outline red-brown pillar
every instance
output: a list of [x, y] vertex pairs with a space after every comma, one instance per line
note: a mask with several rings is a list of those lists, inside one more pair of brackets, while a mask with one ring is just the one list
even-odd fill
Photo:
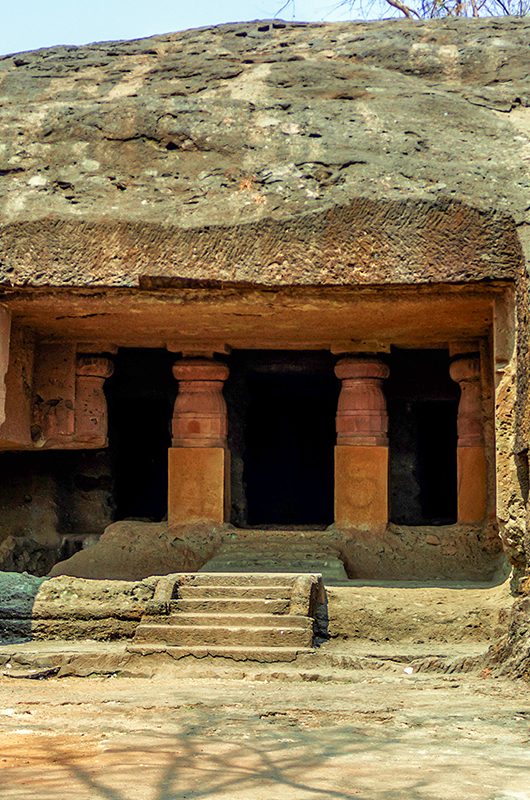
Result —
[[482, 521], [486, 515], [487, 499], [487, 468], [484, 443], [482, 408], [480, 361], [478, 355], [461, 357], [453, 361], [450, 367], [450, 374], [453, 380], [460, 385], [461, 395], [459, 403], [457, 424], [458, 436], [457, 460], [458, 482], [458, 523], [476, 523]]
[[388, 418], [382, 386], [389, 373], [387, 365], [375, 357], [347, 357], [339, 359], [334, 372], [342, 382], [336, 418], [337, 444], [335, 451], [335, 521], [337, 525], [372, 530], [384, 530], [388, 521]]
[[172, 446], [169, 451], [168, 500], [168, 519], [170, 525], [182, 524], [196, 520], [223, 522], [228, 512], [229, 458], [227, 447], [227, 415], [226, 404], [222, 393], [224, 382], [228, 376], [228, 368], [221, 363], [206, 359], [183, 359], [176, 362], [172, 372], [179, 383], [179, 391], [175, 403], [172, 428], [173, 435]]
[[83, 444], [90, 447], [107, 447], [108, 413], [104, 387], [105, 380], [113, 374], [114, 366], [111, 359], [105, 356], [79, 355], [77, 360], [76, 373], [74, 431], [74, 438], [76, 446]]

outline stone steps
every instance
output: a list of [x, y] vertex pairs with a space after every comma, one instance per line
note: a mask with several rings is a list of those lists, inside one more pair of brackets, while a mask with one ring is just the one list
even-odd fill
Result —
[[258, 530], [238, 529], [225, 538], [218, 553], [200, 569], [206, 573], [226, 572], [275, 574], [284, 572], [321, 574], [325, 582], [341, 582], [347, 580], [347, 574], [334, 544], [334, 536], [325, 531], [317, 530]]
[[326, 581], [344, 581], [348, 579], [343, 564], [338, 558], [334, 559], [326, 558], [319, 559], [312, 555], [309, 559], [288, 554], [284, 559], [273, 553], [269, 556], [265, 553], [259, 556], [253, 557], [247, 553], [223, 553], [209, 561], [206, 566], [211, 573], [217, 572], [236, 571], [255, 573], [258, 569], [268, 573], [283, 573], [287, 570], [294, 573], [319, 573], [323, 575]]
[[245, 598], [219, 598], [202, 597], [174, 601], [170, 604], [172, 612], [201, 613], [221, 613], [236, 614], [240, 613], [247, 614], [262, 614], [281, 615], [289, 613], [290, 600], [286, 598], [278, 600]]
[[272, 628], [286, 628], [286, 623], [291, 627], [312, 630], [312, 620], [308, 617], [300, 615], [261, 613], [191, 613], [180, 612], [169, 616], [170, 622], [180, 626], [197, 626], [206, 625], [210, 626], [223, 625], [230, 627], [247, 626], [253, 628], [267, 627]]
[[231, 586], [215, 585], [184, 585], [179, 588], [179, 599], [222, 598], [240, 599], [243, 598], [278, 600], [289, 599], [291, 592], [291, 587], [279, 585], [274, 586], [266, 585], [235, 585]]
[[215, 624], [185, 625], [178, 624], [172, 619], [169, 624], [141, 624], [136, 630], [135, 643], [159, 643], [175, 646], [201, 646], [212, 645], [254, 647], [279, 647], [288, 646], [308, 648], [312, 645], [313, 634], [312, 629], [297, 626], [289, 621], [289, 615], [284, 615], [286, 625], [282, 627], [267, 625], [258, 626], [245, 624], [236, 625], [230, 620]]
[[166, 653], [174, 658], [181, 658], [189, 656], [200, 658], [210, 657], [231, 659], [237, 661], [253, 661], [265, 663], [286, 662], [293, 661], [300, 655], [314, 654], [314, 649], [309, 647], [299, 647], [227, 646], [171, 646], [164, 644], [152, 644], [146, 645], [134, 642], [126, 647], [129, 653], [139, 655], [150, 655]]
[[285, 586], [286, 582], [297, 576], [285, 570], [280, 574], [270, 574], [259, 571], [253, 573], [249, 571], [240, 574], [238, 570], [228, 570], [224, 572], [216, 571], [211, 573], [205, 572], [190, 573], [185, 576], [179, 584], [179, 588], [195, 586], [223, 586], [228, 582], [230, 586]]
[[274, 575], [242, 573], [196, 573], [175, 576], [171, 597], [166, 606], [167, 615], [145, 616], [136, 630], [134, 639], [126, 649], [133, 654], [149, 654], [166, 653], [175, 658], [194, 656], [200, 658], [211, 656], [241, 660], [272, 661], [292, 661], [299, 653], [313, 653], [313, 619], [295, 609], [309, 610], [312, 587], [320, 580], [318, 576], [287, 573]]

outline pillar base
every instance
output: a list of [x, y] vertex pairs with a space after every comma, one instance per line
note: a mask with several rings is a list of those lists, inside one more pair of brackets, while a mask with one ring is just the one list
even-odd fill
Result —
[[339, 526], [353, 527], [370, 530], [384, 530], [388, 523], [388, 446], [343, 446], [337, 445], [335, 449], [335, 523]]
[[458, 523], [477, 523], [484, 520], [487, 510], [487, 467], [484, 446], [457, 447], [458, 479]]
[[228, 512], [227, 491], [229, 476], [228, 451], [222, 447], [177, 447], [168, 449], [168, 526], [177, 525], [199, 520], [223, 523]]

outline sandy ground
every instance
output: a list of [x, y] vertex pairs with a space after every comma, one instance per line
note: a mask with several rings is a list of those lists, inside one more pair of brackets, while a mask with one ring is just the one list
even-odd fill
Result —
[[0, 797], [4, 800], [178, 800], [197, 798], [232, 800], [300, 800], [324, 798], [378, 800], [448, 799], [467, 800], [530, 800], [530, 690], [528, 685], [494, 680], [488, 674], [449, 676], [432, 674], [382, 673], [369, 670], [342, 672], [339, 680], [301, 680], [301, 672], [290, 680], [258, 679], [232, 679], [226, 671], [209, 677], [176, 677], [174, 672], [151, 678], [68, 678], [37, 681], [5, 678], [0, 682]]

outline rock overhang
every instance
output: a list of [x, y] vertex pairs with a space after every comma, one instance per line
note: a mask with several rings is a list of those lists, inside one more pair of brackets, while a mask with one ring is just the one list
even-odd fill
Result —
[[524, 55], [530, 22], [513, 19], [456, 21], [302, 24], [269, 21], [220, 26], [141, 40], [37, 51], [0, 59], [0, 132], [0, 256], [3, 284], [31, 286], [138, 286], [143, 279], [197, 279], [272, 284], [301, 284], [459, 281], [512, 278], [521, 261], [520, 232], [526, 223], [529, 180], [524, 160], [528, 106], [528, 78]]

